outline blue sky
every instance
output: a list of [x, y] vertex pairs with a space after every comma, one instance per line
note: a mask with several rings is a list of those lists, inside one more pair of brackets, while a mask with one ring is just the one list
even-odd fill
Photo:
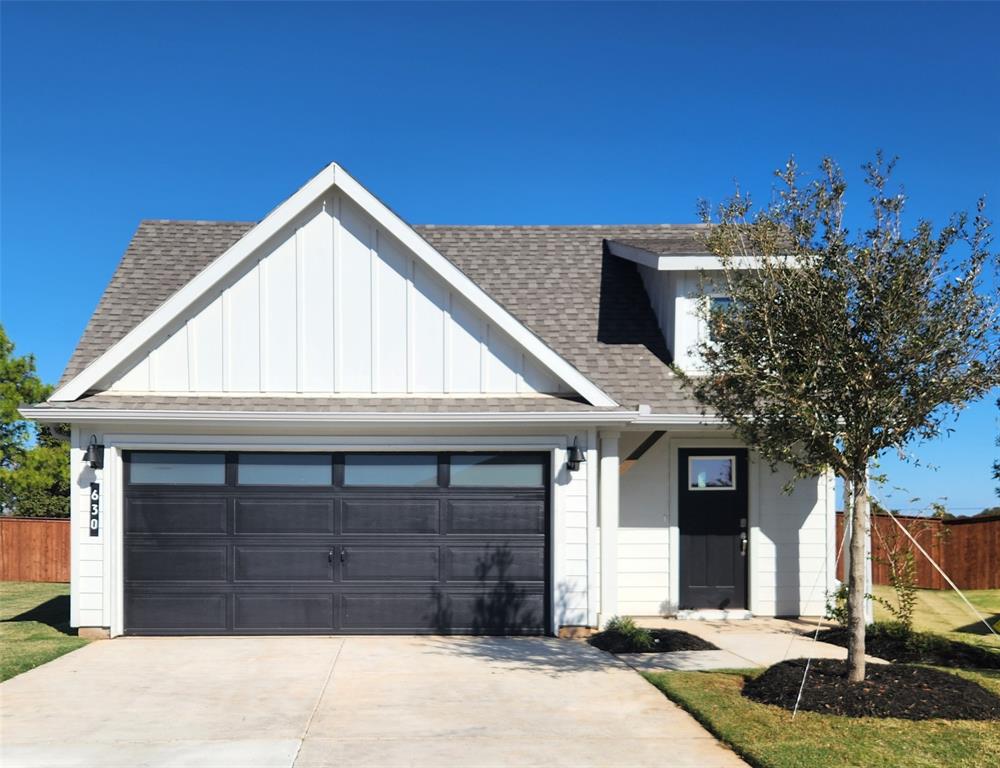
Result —
[[[483, 4], [21, 4], [2, 4], [2, 125], [0, 129], [0, 318], [22, 352], [34, 352], [44, 379], [56, 380], [137, 223], [142, 218], [258, 219], [331, 159], [338, 161], [412, 223], [599, 223], [692, 221], [698, 197], [719, 198], [737, 178], [743, 187], [766, 195], [772, 171], [792, 152], [810, 167], [825, 153], [837, 157], [857, 182], [859, 165], [879, 146], [902, 157], [898, 175], [912, 197], [909, 213], [942, 222], [954, 208], [971, 208], [979, 195], [990, 195], [994, 219], [1000, 216], [1000, 61], [995, 54], [1000, 4], [487, 5]], [[998, 503], [988, 469], [996, 454], [997, 413], [991, 399], [967, 409], [951, 438], [917, 448], [921, 461], [940, 467], [936, 472], [886, 459], [898, 506], [944, 496], [962, 512]]]

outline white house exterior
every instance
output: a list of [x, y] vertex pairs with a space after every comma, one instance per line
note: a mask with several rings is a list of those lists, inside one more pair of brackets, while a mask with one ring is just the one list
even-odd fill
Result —
[[57, 390], [47, 402], [21, 409], [26, 418], [71, 425], [72, 529], [71, 624], [114, 634], [394, 633], [398, 632], [557, 633], [562, 626], [599, 626], [611, 615], [662, 616], [680, 612], [770, 615], [819, 615], [834, 578], [834, 490], [831, 476], [798, 482], [792, 495], [781, 493], [790, 472], [773, 472], [685, 394], [668, 364], [694, 365], [687, 350], [702, 332], [694, 308], [698, 270], [719, 267], [701, 251], [697, 226], [499, 227], [410, 227], [334, 163], [257, 223], [143, 221], [91, 319]]

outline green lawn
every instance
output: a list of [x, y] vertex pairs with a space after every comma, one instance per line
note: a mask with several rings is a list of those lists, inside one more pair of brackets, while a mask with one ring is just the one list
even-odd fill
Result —
[[[878, 766], [882, 768], [970, 768], [1000, 764], [1000, 731], [996, 722], [950, 721], [936, 720], [916, 722], [898, 719], [850, 718], [803, 712], [793, 719], [787, 710], [750, 701], [741, 695], [744, 677], [760, 671], [743, 671], [650, 673], [644, 675], [650, 682], [696, 717], [699, 721], [752, 765], [762, 768], [799, 768], [803, 766]], [[1000, 693], [1000, 671], [978, 672], [958, 672]]]
[[[995, 637], [979, 622], [957, 594], [950, 590], [919, 590], [914, 616], [914, 629], [941, 634], [951, 639], [1000, 649], [1000, 641]], [[964, 593], [968, 600], [992, 625], [1000, 619], [1000, 590], [971, 590]], [[874, 590], [875, 594], [895, 603], [893, 590], [890, 586], [875, 585]], [[889, 620], [893, 618], [885, 608], [875, 602], [875, 620]]]
[[69, 626], [69, 587], [65, 583], [0, 582], [0, 682], [85, 645], [87, 641], [78, 637]]

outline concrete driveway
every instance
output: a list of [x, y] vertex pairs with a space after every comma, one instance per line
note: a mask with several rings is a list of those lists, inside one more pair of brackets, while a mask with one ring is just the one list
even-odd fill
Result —
[[531, 766], [742, 766], [742, 762], [623, 663], [584, 644], [549, 639], [369, 637], [357, 638], [131, 638], [97, 642], [0, 685], [0, 762], [5, 768], [87, 766], [218, 766], [248, 768], [260, 766]]

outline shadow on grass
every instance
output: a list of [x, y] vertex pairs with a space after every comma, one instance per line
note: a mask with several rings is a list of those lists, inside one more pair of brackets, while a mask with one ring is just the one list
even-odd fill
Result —
[[[957, 633], [971, 634], [985, 636], [992, 634], [986, 626], [980, 621], [976, 621], [969, 624], [950, 630]], [[984, 615], [986, 622], [992, 627], [997, 626], [1000, 621], [1000, 613], [991, 615]]]
[[70, 599], [68, 595], [58, 595], [18, 615], [3, 620], [3, 623], [26, 622], [36, 622], [45, 624], [64, 635], [75, 636], [79, 633], [69, 626]]

